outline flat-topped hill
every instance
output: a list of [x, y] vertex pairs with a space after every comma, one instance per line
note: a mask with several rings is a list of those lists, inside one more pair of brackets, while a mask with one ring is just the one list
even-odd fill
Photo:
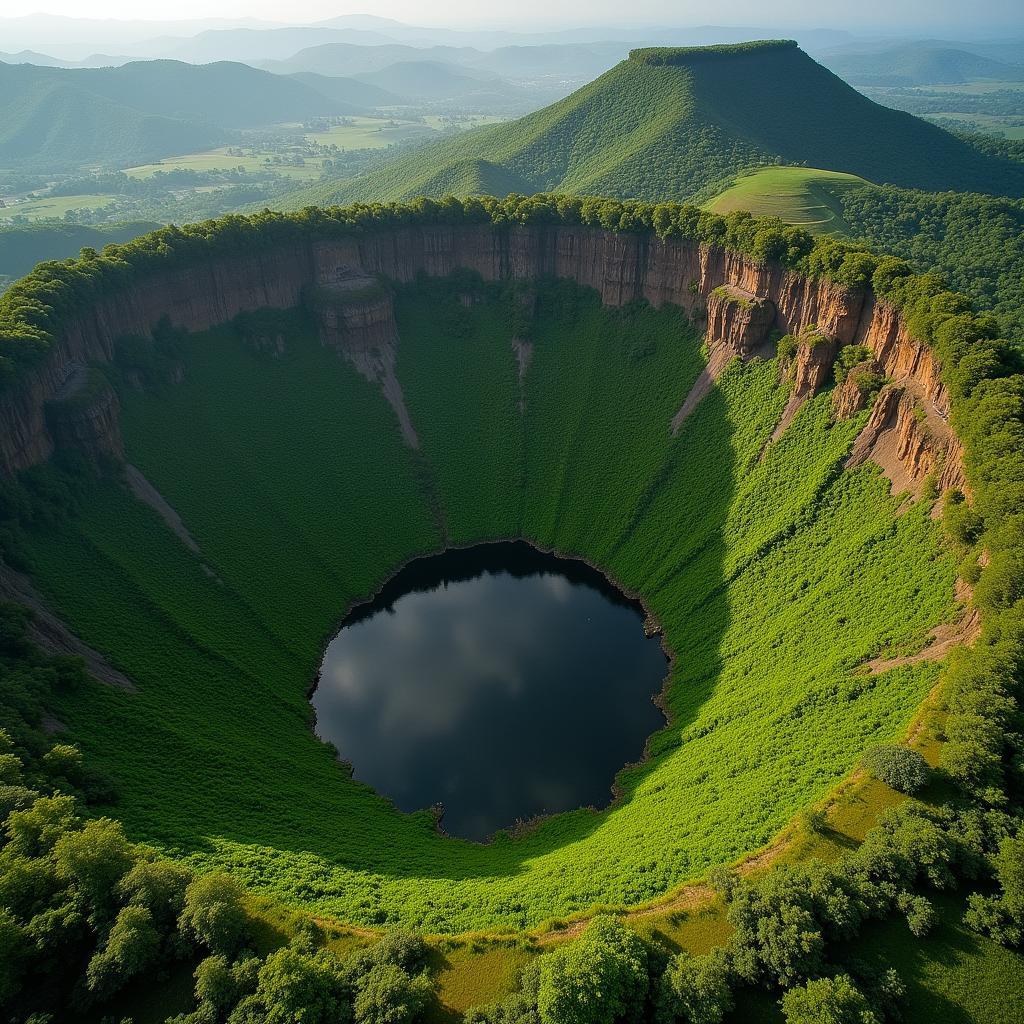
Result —
[[451, 170], [479, 160], [502, 170], [525, 193], [550, 190], [652, 200], [685, 200], [745, 168], [768, 164], [797, 164], [858, 175], [875, 182], [932, 190], [954, 189], [1012, 195], [1024, 195], [1024, 166], [980, 152], [964, 141], [916, 117], [875, 104], [820, 65], [790, 41], [769, 41], [719, 47], [641, 49], [571, 96], [516, 121], [477, 130], [413, 153], [355, 181], [319, 184], [278, 201], [281, 208], [298, 208], [310, 203], [403, 200], [421, 194], [474, 194], [475, 178]]

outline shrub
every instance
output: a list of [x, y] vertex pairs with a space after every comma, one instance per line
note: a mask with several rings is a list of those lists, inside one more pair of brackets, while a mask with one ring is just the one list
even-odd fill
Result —
[[538, 995], [538, 1012], [542, 1024], [611, 1024], [622, 1019], [637, 1020], [642, 1014], [648, 987], [647, 958], [642, 941], [618, 919], [606, 916], [594, 918], [579, 940], [568, 944], [545, 956], [541, 962]]
[[234, 880], [223, 874], [209, 874], [198, 878], [188, 885], [185, 892], [183, 909], [178, 923], [182, 933], [207, 946], [211, 952], [229, 954], [238, 948], [246, 930], [247, 920], [242, 901], [242, 891]]
[[871, 1007], [866, 998], [857, 988], [849, 976], [841, 974], [832, 978], [828, 977], [810, 981], [805, 985], [792, 988], [783, 997], [781, 1003], [785, 1020], [789, 1024], [881, 1024], [880, 1019]]
[[850, 370], [871, 358], [871, 351], [864, 345], [846, 345], [840, 349], [834, 365], [835, 382], [840, 385], [846, 378]]
[[381, 963], [372, 968], [362, 980], [354, 1002], [354, 1018], [357, 1024], [405, 1024], [416, 1019], [426, 1004], [431, 990], [429, 982], [425, 975], [411, 976], [394, 963]]
[[866, 751], [861, 760], [862, 767], [870, 774], [897, 791], [906, 794], [915, 794], [927, 783], [929, 776], [929, 768], [926, 761], [920, 753], [904, 746], [894, 745], [879, 745]]
[[656, 1005], [656, 1020], [661, 1024], [672, 1024], [677, 1020], [689, 1024], [719, 1024], [733, 1005], [731, 986], [732, 972], [728, 957], [724, 950], [716, 949], [705, 955], [694, 957], [684, 951], [673, 959], [660, 982]]

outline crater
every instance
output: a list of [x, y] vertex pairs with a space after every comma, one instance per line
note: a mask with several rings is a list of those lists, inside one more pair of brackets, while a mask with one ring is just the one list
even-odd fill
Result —
[[645, 738], [665, 722], [653, 699], [662, 689], [668, 663], [658, 641], [645, 631], [643, 609], [587, 564], [538, 551], [522, 541], [480, 545], [415, 560], [394, 576], [373, 601], [355, 607], [327, 648], [312, 698], [319, 737], [334, 744], [355, 775], [408, 811], [429, 807], [443, 809], [440, 826], [449, 834], [480, 842], [499, 830], [542, 816], [584, 806], [603, 807], [611, 800], [611, 783], [618, 768], [643, 756]]

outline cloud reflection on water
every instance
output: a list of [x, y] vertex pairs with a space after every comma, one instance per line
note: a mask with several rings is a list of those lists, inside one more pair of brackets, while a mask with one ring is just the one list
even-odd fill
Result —
[[644, 638], [639, 612], [606, 592], [608, 587], [558, 573], [558, 562], [527, 575], [516, 562], [518, 545], [489, 545], [488, 567], [471, 578], [451, 579], [444, 562], [461, 553], [438, 556], [435, 586], [420, 576], [415, 589], [389, 599], [389, 605], [344, 627], [328, 647], [314, 698], [318, 735], [334, 743], [343, 758], [353, 763], [355, 775], [409, 811], [443, 801], [446, 809], [444, 827], [452, 834], [480, 839], [520, 818], [591, 804], [605, 806], [617, 768], [641, 755], [645, 738], [664, 722], [649, 698], [659, 691], [667, 667], [657, 642]]

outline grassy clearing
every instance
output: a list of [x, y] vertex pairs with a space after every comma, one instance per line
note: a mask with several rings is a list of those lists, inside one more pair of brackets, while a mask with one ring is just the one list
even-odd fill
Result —
[[847, 173], [802, 167], [779, 166], [757, 169], [737, 178], [733, 185], [704, 205], [705, 209], [724, 214], [737, 210], [748, 210], [756, 216], [773, 216], [817, 233], [847, 234], [849, 228], [842, 216], [841, 196], [843, 192], [870, 184], [863, 178]]
[[72, 196], [46, 197], [37, 199], [28, 199], [18, 202], [8, 201], [6, 206], [0, 210], [0, 221], [18, 217], [25, 218], [31, 221], [62, 217], [70, 210], [81, 209], [99, 209], [112, 203], [110, 195], [74, 195]]
[[241, 155], [229, 153], [229, 147], [221, 147], [208, 151], [167, 158], [155, 163], [126, 168], [125, 173], [132, 178], [150, 178], [158, 171], [187, 170], [201, 171], [228, 170], [244, 167], [247, 172], [272, 170], [281, 175], [303, 181], [317, 180], [321, 175], [322, 160], [314, 158], [307, 159], [304, 166], [295, 166], [287, 164], [268, 164], [263, 156]]
[[404, 121], [400, 119], [355, 116], [347, 119], [351, 123], [332, 127], [327, 130], [305, 133], [307, 139], [322, 145], [335, 145], [343, 149], [381, 149], [409, 139], [428, 137], [434, 134], [437, 126], [416, 121]]
[[[403, 287], [395, 299], [401, 338], [397, 371], [423, 448], [415, 457], [401, 442], [395, 419], [378, 392], [294, 319], [284, 359], [256, 355], [229, 328], [186, 340], [186, 381], [153, 394], [122, 389], [128, 454], [179, 512], [203, 552], [194, 557], [116, 482], [96, 482], [81, 517], [33, 541], [36, 578], [82, 634], [139, 682], [136, 695], [101, 689], [68, 701], [61, 713], [91, 761], [117, 777], [124, 795], [116, 811], [133, 835], [178, 853], [200, 867], [226, 866], [257, 892], [356, 924], [412, 924], [431, 932], [520, 929], [602, 905], [643, 902], [771, 840], [801, 807], [822, 797], [851, 768], [864, 745], [900, 734], [934, 681], [937, 666], [925, 664], [867, 677], [856, 668], [876, 652], [914, 650], [934, 624], [952, 616], [955, 567], [923, 502], [898, 515], [901, 502], [873, 469], [840, 470], [861, 421], [832, 424], [828, 394], [808, 403], [779, 443], [765, 447], [786, 399], [773, 361], [731, 366], [674, 440], [668, 424], [701, 368], [700, 340], [675, 308], [602, 310], [595, 294], [561, 282], [515, 294], [461, 280]], [[673, 724], [650, 739], [650, 760], [619, 775], [625, 798], [607, 812], [576, 811], [553, 818], [525, 837], [485, 847], [437, 836], [426, 814], [405, 816], [349, 776], [311, 733], [305, 693], [333, 624], [352, 600], [371, 592], [401, 561], [442, 545], [438, 516], [458, 543], [513, 534], [592, 560], [646, 599], [677, 655], [667, 696]], [[521, 384], [511, 345], [513, 336], [531, 339], [534, 358]], [[698, 933], [713, 925], [680, 921], [666, 928]]]

